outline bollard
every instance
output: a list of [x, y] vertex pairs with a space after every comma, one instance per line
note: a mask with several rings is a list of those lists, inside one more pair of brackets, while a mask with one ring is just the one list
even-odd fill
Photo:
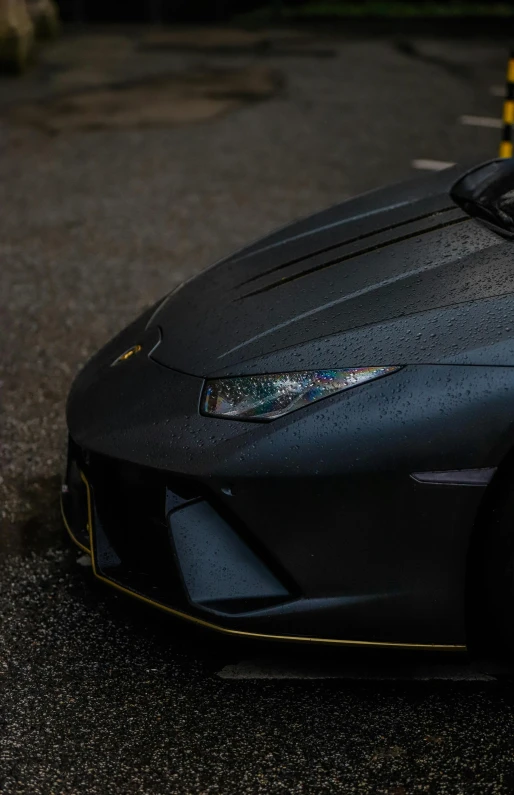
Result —
[[34, 35], [33, 25], [24, 0], [0, 0], [0, 72], [19, 72], [23, 71], [31, 57], [33, 47]]
[[506, 87], [506, 95], [503, 107], [503, 121], [502, 138], [499, 149], [499, 158], [511, 158], [513, 154], [512, 128], [514, 121], [514, 50], [512, 50], [508, 61]]

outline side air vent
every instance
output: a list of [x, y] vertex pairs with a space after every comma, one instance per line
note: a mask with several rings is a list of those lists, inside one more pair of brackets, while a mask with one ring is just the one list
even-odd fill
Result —
[[184, 582], [192, 602], [218, 612], [233, 614], [255, 610], [286, 601], [292, 596], [268, 568], [208, 502], [201, 500], [173, 511], [169, 517], [170, 531], [177, 555]]

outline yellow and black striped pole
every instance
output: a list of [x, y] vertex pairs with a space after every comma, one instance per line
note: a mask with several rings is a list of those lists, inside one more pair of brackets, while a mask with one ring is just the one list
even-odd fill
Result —
[[499, 158], [512, 158], [513, 154], [513, 137], [512, 130], [514, 122], [514, 50], [511, 50], [507, 68], [506, 89], [506, 94], [503, 107], [503, 118], [502, 139], [500, 144], [499, 153]]

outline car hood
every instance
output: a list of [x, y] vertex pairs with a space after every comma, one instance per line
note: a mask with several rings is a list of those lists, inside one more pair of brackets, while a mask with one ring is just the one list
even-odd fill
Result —
[[148, 325], [161, 327], [162, 338], [152, 357], [163, 365], [195, 375], [229, 375], [299, 369], [419, 363], [514, 364], [511, 325], [514, 308], [513, 243], [475, 221], [453, 203], [449, 194], [452, 185], [468, 169], [452, 168], [433, 175], [363, 195], [291, 225], [247, 247], [186, 283], [164, 301]]

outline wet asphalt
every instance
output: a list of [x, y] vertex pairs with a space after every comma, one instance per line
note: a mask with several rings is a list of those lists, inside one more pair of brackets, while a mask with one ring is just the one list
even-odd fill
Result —
[[[443, 660], [450, 682], [429, 676], [433, 659], [358, 656], [324, 651], [248, 646], [201, 634], [149, 611], [93, 581], [87, 558], [73, 549], [61, 526], [58, 497], [65, 442], [64, 403], [72, 377], [95, 349], [151, 302], [219, 257], [287, 221], [383, 183], [412, 175], [412, 159], [475, 160], [495, 155], [499, 131], [460, 125], [460, 114], [499, 116], [501, 103], [488, 89], [503, 82], [506, 49], [499, 41], [322, 40], [330, 55], [160, 53], [156, 69], [248, 64], [259, 58], [281, 73], [281, 86], [275, 96], [202, 123], [146, 129], [86, 130], [52, 135], [0, 119], [0, 331], [0, 792], [6, 795], [84, 793], [356, 793], [510, 793], [514, 791], [514, 690], [508, 671], [488, 677], [464, 661]], [[40, 89], [34, 76], [0, 83], [0, 108]], [[125, 67], [133, 78], [139, 64], [131, 57]], [[85, 56], [77, 68], [91, 68]]]

